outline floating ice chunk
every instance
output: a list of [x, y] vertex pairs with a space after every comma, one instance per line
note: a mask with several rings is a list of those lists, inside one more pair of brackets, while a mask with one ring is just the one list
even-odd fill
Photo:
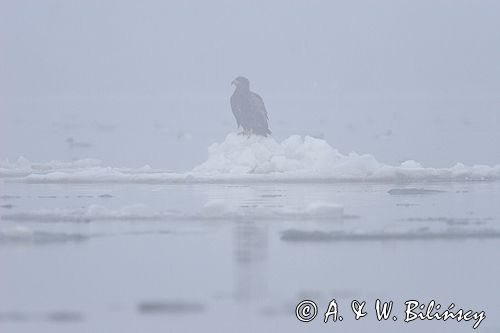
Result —
[[418, 188], [395, 188], [389, 190], [388, 193], [392, 195], [421, 195], [430, 194], [443, 193], [446, 191], [432, 189]]
[[308, 205], [305, 210], [305, 214], [310, 216], [323, 217], [333, 217], [342, 218], [343, 214], [343, 206], [338, 204], [326, 202], [313, 202]]
[[8, 158], [0, 162], [0, 177], [14, 177], [25, 176], [34, 173], [45, 173], [57, 171], [64, 171], [68, 172], [78, 170], [98, 167], [101, 165], [101, 161], [94, 159], [82, 159], [68, 162], [54, 161], [43, 163], [34, 163], [23, 157], [19, 157], [15, 162], [10, 162]]
[[295, 230], [292, 229], [283, 231], [281, 238], [283, 241], [296, 242], [353, 242], [380, 241], [386, 242], [389, 241], [425, 241], [440, 240], [438, 241], [471, 239], [486, 240], [491, 239], [496, 240], [500, 239], [500, 231], [491, 229], [479, 230], [466, 230], [460, 231], [451, 229], [440, 231], [433, 231], [425, 229], [410, 231], [387, 232], [383, 231], [355, 232], [333, 231], [325, 231], [317, 230], [313, 231]]
[[0, 245], [9, 244], [26, 244], [24, 243], [39, 244], [56, 243], [65, 242], [78, 242], [83, 241], [88, 239], [90, 237], [80, 234], [71, 234], [52, 232], [48, 232], [34, 231], [30, 229], [23, 226], [16, 226], [12, 228], [4, 228], [0, 229]]
[[321, 202], [312, 203], [303, 207], [275, 207], [257, 206], [249, 208], [231, 207], [223, 200], [210, 200], [200, 209], [192, 213], [173, 211], [164, 212], [154, 211], [144, 205], [139, 204], [113, 209], [99, 205], [91, 205], [85, 208], [64, 209], [58, 208], [8, 214], [1, 215], [3, 220], [22, 222], [62, 222], [85, 223], [96, 221], [149, 221], [210, 220], [224, 220], [247, 219], [260, 220], [277, 219], [298, 220], [303, 219], [337, 220], [343, 218], [343, 207], [337, 204]]
[[33, 234], [33, 230], [27, 227], [23, 226], [15, 226], [11, 228], [1, 229], [1, 234], [6, 237], [21, 238], [28, 238], [32, 236]]
[[230, 211], [226, 201], [221, 199], [214, 199], [206, 202], [204, 205], [201, 213], [204, 215], [209, 216], [219, 216], [227, 214]]
[[33, 163], [23, 158], [14, 163], [7, 161], [0, 162], [0, 178], [13, 177], [25, 182], [34, 183], [178, 183], [279, 182], [356, 181], [382, 181], [386, 182], [405, 181], [437, 180], [444, 181], [487, 180], [500, 179], [500, 164], [495, 166], [477, 165], [469, 166], [459, 163], [450, 168], [427, 168], [413, 160], [406, 161], [397, 166], [380, 163], [374, 156], [366, 154], [350, 153], [346, 155], [339, 152], [324, 140], [311, 137], [294, 135], [279, 143], [273, 137], [245, 136], [230, 133], [222, 143], [214, 143], [208, 149], [208, 159], [202, 164], [187, 172], [174, 173], [167, 170], [156, 170], [148, 166], [136, 169], [103, 167], [98, 160], [80, 160], [72, 162]]
[[193, 169], [192, 176], [200, 178], [209, 176], [213, 179], [222, 178], [229, 179], [239, 177], [244, 180], [255, 179], [276, 181], [344, 180], [376, 180], [381, 181], [438, 179], [443, 180], [496, 179], [500, 178], [500, 165], [492, 167], [483, 165], [467, 166], [459, 163], [451, 168], [426, 168], [416, 161], [410, 160], [404, 162], [399, 166], [393, 166], [379, 163], [373, 155], [353, 153], [346, 155], [342, 154], [331, 146], [324, 140], [307, 136], [303, 137], [294, 135], [279, 143], [273, 137], [243, 136], [230, 133], [222, 143], [216, 143], [209, 146], [208, 160]]
[[85, 214], [90, 217], [95, 217], [106, 216], [120, 218], [124, 217], [143, 216], [150, 216], [151, 212], [146, 205], [139, 203], [134, 205], [125, 206], [117, 210], [112, 210], [100, 205], [90, 205], [86, 210]]
[[285, 140], [281, 144], [271, 137], [253, 136], [249, 137], [230, 133], [224, 142], [212, 144], [209, 148], [209, 156], [207, 161], [193, 169], [193, 173], [210, 174], [261, 174], [284, 173], [298, 173], [306, 171], [326, 172], [333, 163], [340, 161], [341, 155], [323, 140], [295, 135]]
[[163, 301], [150, 301], [142, 302], [137, 305], [138, 311], [143, 314], [167, 314], [175, 315], [193, 313], [199, 313], [205, 311], [205, 306], [201, 303], [191, 302], [172, 300], [165, 300]]
[[152, 212], [149, 208], [142, 204], [133, 204], [135, 205], [126, 206], [116, 209], [112, 209], [99, 205], [91, 205], [85, 208], [60, 208], [46, 209], [29, 212], [23, 212], [11, 214], [6, 214], [2, 215], [2, 220], [40, 222], [64, 222], [87, 223], [92, 221], [105, 220], [125, 220], [129, 221], [138, 220], [158, 220], [167, 216], [167, 214]]

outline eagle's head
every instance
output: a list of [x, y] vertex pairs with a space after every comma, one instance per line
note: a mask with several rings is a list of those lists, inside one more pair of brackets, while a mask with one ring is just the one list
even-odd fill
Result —
[[244, 77], [240, 76], [236, 77], [231, 83], [233, 86], [234, 84], [237, 89], [244, 89], [249, 90], [249, 88], [250, 84], [248, 79]]

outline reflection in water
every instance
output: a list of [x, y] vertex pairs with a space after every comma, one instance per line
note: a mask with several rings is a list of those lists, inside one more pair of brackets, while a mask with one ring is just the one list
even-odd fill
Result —
[[[490, 315], [481, 331], [488, 332], [498, 328], [498, 301], [488, 296], [499, 279], [500, 269], [494, 263], [500, 237], [499, 184], [474, 183], [465, 185], [439, 186], [447, 192], [439, 194], [397, 196], [386, 193], [395, 185], [340, 184], [290, 185], [229, 187], [213, 186], [142, 186], [84, 187], [69, 184], [63, 188], [0, 183], [0, 193], [22, 194], [22, 199], [0, 202], [17, 206], [10, 211], [0, 208], [0, 214], [77, 209], [93, 202], [109, 209], [102, 216], [141, 202], [152, 210], [128, 220], [118, 217], [88, 224], [60, 219], [57, 224], [39, 214], [27, 220], [2, 219], [0, 223], [0, 332], [27, 329], [39, 324], [74, 331], [94, 331], [108, 322], [119, 331], [139, 331], [146, 326], [148, 331], [196, 332], [205, 330], [223, 332], [266, 332], [278, 327], [280, 331], [295, 332], [324, 327], [321, 331], [398, 332], [402, 329], [414, 332], [470, 332], [470, 326], [447, 322], [406, 325], [401, 321], [385, 325], [370, 320], [357, 322], [352, 319], [333, 325], [321, 325], [320, 314], [312, 325], [299, 323], [295, 317], [295, 307], [303, 299], [312, 299], [322, 311], [333, 297], [337, 300], [342, 311], [349, 311], [350, 302], [355, 299], [371, 302], [378, 298], [393, 300], [400, 305], [407, 299], [453, 301], [462, 306], [484, 310]], [[304, 209], [317, 202], [340, 203], [345, 207], [345, 215], [340, 209], [324, 212], [316, 209], [305, 219]], [[222, 209], [215, 216], [196, 214], [205, 203], [214, 200], [223, 201]], [[53, 309], [89, 309], [90, 313], [49, 313]], [[141, 218], [172, 210], [175, 215], [155, 220]], [[39, 199], [38, 195], [57, 194], [57, 199]], [[99, 195], [113, 193], [104, 206]], [[82, 193], [93, 195], [92, 201], [77, 198]], [[107, 304], [120, 304], [119, 309], [111, 308]], [[270, 211], [284, 212], [277, 216]]]
[[260, 221], [258, 225], [255, 220], [237, 220], [234, 225], [234, 258], [236, 271], [235, 284], [236, 282], [234, 296], [237, 300], [246, 301], [263, 298], [267, 291], [267, 269], [268, 247], [269, 240], [268, 237], [268, 226]]

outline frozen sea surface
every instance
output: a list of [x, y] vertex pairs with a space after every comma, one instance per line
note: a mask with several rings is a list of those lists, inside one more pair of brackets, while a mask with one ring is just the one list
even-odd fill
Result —
[[[229, 332], [292, 332], [341, 330], [347, 332], [471, 332], [473, 322], [433, 321], [404, 323], [404, 301], [412, 299], [427, 303], [434, 299], [445, 307], [454, 302], [460, 308], [485, 311], [487, 316], [477, 331], [498, 332], [500, 328], [500, 302], [496, 296], [500, 272], [498, 253], [500, 242], [500, 182], [438, 182], [346, 183], [155, 184], [29, 184], [22, 182], [0, 182], [0, 332], [193, 332], [206, 331]], [[319, 316], [312, 323], [301, 323], [295, 317], [295, 306], [305, 298], [318, 302]], [[377, 322], [373, 304], [377, 298], [395, 301], [394, 313], [399, 321]], [[321, 318], [332, 298], [337, 300], [344, 321], [324, 324]], [[368, 316], [358, 322], [353, 319], [349, 303], [355, 299], [367, 301]]]
[[[485, 311], [487, 317], [478, 328], [484, 332], [499, 332], [500, 301], [495, 297], [500, 274], [498, 255], [500, 240], [500, 165], [493, 166], [457, 164], [449, 168], [425, 167], [412, 160], [396, 166], [380, 163], [372, 155], [342, 154], [323, 140], [295, 135], [279, 143], [272, 138], [249, 137], [229, 133], [224, 142], [210, 145], [207, 160], [190, 171], [182, 172], [155, 169], [147, 165], [141, 168], [108, 167], [93, 159], [64, 162], [35, 163], [23, 158], [0, 161], [0, 332], [200, 332], [330, 331], [334, 329], [352, 332], [471, 332], [474, 322], [416, 321], [404, 324], [404, 302], [413, 299], [426, 304], [435, 299], [445, 309], [452, 303], [465, 310]], [[318, 316], [312, 323], [304, 323], [295, 318], [295, 306], [306, 298], [318, 303]], [[373, 311], [376, 299], [393, 302], [398, 321], [378, 322]], [[331, 299], [337, 299], [343, 322], [323, 324], [322, 318]], [[350, 309], [352, 300], [366, 301], [367, 317], [356, 322]]]

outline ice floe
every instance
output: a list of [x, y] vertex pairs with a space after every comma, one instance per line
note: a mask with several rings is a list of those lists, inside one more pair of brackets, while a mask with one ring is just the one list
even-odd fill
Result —
[[493, 239], [497, 240], [500, 239], [500, 231], [491, 229], [479, 230], [461, 230], [453, 229], [434, 231], [426, 229], [422, 230], [410, 231], [386, 232], [382, 231], [358, 232], [332, 231], [322, 231], [318, 230], [314, 231], [294, 230], [290, 229], [283, 232], [280, 238], [284, 241], [293, 242], [355, 242], [378, 241], [410, 241], [457, 240], [478, 239], [482, 240]]
[[445, 193], [445, 191], [432, 189], [418, 188], [395, 188], [389, 190], [388, 193], [392, 195], [424, 195], [428, 194]]
[[343, 207], [337, 204], [325, 202], [312, 202], [304, 206], [297, 206], [268, 207], [264, 205], [247, 208], [237, 207], [228, 205], [226, 201], [220, 200], [210, 200], [200, 209], [194, 212], [167, 211], [163, 212], [153, 210], [142, 204], [137, 204], [114, 209], [99, 205], [91, 205], [86, 207], [70, 208], [57, 208], [7, 214], [1, 216], [1, 220], [20, 222], [36, 222], [43, 223], [62, 222], [85, 223], [97, 221], [152, 221], [215, 220], [232, 220], [241, 219], [264, 220], [270, 219], [303, 220], [311, 219], [318, 220], [337, 220], [343, 218]]
[[331, 146], [324, 140], [307, 136], [303, 137], [295, 135], [280, 142], [271, 137], [245, 136], [230, 133], [222, 143], [214, 143], [208, 149], [208, 157], [205, 162], [186, 172], [176, 172], [154, 169], [148, 166], [136, 169], [126, 168], [105, 167], [97, 160], [91, 159], [63, 162], [33, 163], [22, 157], [15, 162], [4, 161], [0, 163], [0, 178], [10, 178], [19, 181], [31, 183], [196, 183], [247, 182], [304, 182], [347, 181], [433, 181], [495, 180], [500, 178], [500, 164], [495, 166], [477, 165], [469, 166], [459, 163], [449, 168], [439, 168], [425, 167], [414, 161], [407, 161], [397, 165], [390, 165], [379, 162], [373, 155], [356, 153], [342, 154]]
[[40, 173], [63, 172], [72, 172], [80, 170], [86, 170], [101, 167], [101, 161], [94, 159], [82, 159], [68, 162], [54, 161], [43, 163], [34, 163], [23, 157], [19, 157], [14, 163], [7, 159], [0, 162], [0, 178], [13, 177], [21, 177], [33, 174]]
[[47, 244], [54, 243], [77, 242], [85, 241], [90, 237], [82, 234], [69, 233], [55, 232], [35, 231], [23, 226], [17, 226], [12, 228], [4, 228], [0, 229], [0, 245], [11, 244]]

